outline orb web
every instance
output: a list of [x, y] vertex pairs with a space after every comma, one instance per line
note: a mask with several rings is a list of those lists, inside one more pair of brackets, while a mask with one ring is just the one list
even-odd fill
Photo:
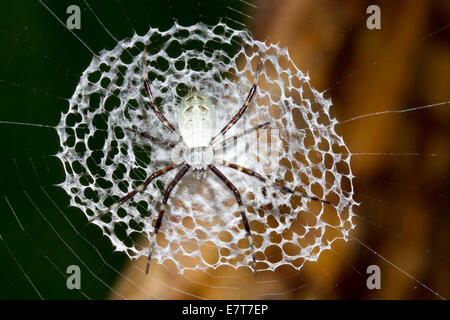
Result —
[[[72, 97], [67, 112], [62, 114], [58, 130], [61, 146], [58, 156], [64, 164], [66, 179], [60, 185], [70, 197], [70, 204], [80, 209], [89, 220], [99, 215], [109, 206], [141, 184], [151, 173], [171, 163], [174, 150], [138, 135], [136, 130], [164, 140], [175, 141], [173, 137], [151, 110], [143, 86], [143, 53], [146, 46], [146, 68], [156, 104], [169, 121], [176, 126], [176, 107], [191, 88], [195, 88], [210, 97], [216, 108], [216, 133], [237, 113], [251, 88], [259, 59], [262, 66], [256, 95], [243, 116], [225, 135], [225, 139], [270, 120], [268, 127], [242, 136], [224, 149], [216, 150], [216, 157], [241, 165], [306, 195], [326, 200], [329, 204], [285, 193], [241, 172], [218, 165], [219, 169], [232, 181], [241, 193], [252, 233], [258, 270], [273, 270], [285, 263], [299, 269], [309, 260], [314, 260], [337, 239], [349, 240], [349, 232], [355, 227], [352, 220], [354, 205], [350, 154], [342, 138], [334, 131], [337, 120], [330, 116], [331, 101], [309, 85], [309, 77], [294, 65], [286, 49], [272, 43], [256, 41], [247, 30], [236, 30], [222, 23], [212, 26], [201, 24], [186, 26], [175, 23], [169, 30], [150, 29], [146, 35], [136, 35], [118, 43], [114, 49], [100, 52], [83, 73]], [[251, 255], [237, 204], [230, 190], [211, 172], [200, 182], [189, 172], [172, 192], [153, 253], [154, 262], [170, 264], [179, 271], [215, 268], [222, 266], [249, 267]], [[145, 190], [111, 212], [91, 222], [99, 227], [115, 248], [133, 259], [146, 256], [164, 190], [178, 170], [172, 170], [151, 183]]]

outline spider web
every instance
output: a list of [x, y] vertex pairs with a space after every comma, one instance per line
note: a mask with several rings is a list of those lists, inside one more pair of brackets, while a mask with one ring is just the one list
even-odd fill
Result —
[[[146, 141], [134, 132], [128, 135], [127, 128], [132, 128], [167, 141], [173, 140], [158, 118], [146, 115], [141, 90], [137, 89], [142, 81], [142, 47], [148, 47], [149, 75], [154, 95], [171, 123], [175, 123], [176, 108], [190, 86], [208, 94], [217, 108], [218, 128], [223, 127], [239, 109], [253, 82], [246, 75], [256, 73], [257, 59], [261, 61], [260, 89], [251, 108], [240, 122], [224, 139], [262, 122], [271, 121], [271, 130], [277, 129], [280, 147], [275, 148], [280, 165], [271, 175], [272, 180], [285, 181], [305, 194], [330, 201], [329, 205], [313, 203], [309, 198], [282, 194], [249, 176], [242, 177], [225, 170], [238, 184], [248, 208], [252, 208], [249, 218], [254, 238], [259, 271], [272, 270], [283, 264], [302, 266], [305, 260], [315, 260], [337, 238], [348, 239], [348, 233], [353, 227], [352, 218], [354, 205], [349, 153], [341, 137], [336, 134], [334, 126], [338, 121], [329, 117], [331, 103], [309, 85], [308, 77], [295, 68], [286, 50], [275, 45], [256, 41], [245, 30], [235, 30], [220, 22], [213, 27], [203, 24], [184, 27], [177, 23], [167, 31], [152, 29], [145, 35], [121, 42], [111, 51], [103, 51], [95, 57], [83, 75], [70, 101], [70, 106], [57, 127], [63, 150], [57, 154], [66, 167], [66, 180], [59, 185], [71, 196], [71, 205], [80, 208], [90, 221], [139, 185], [163, 164], [169, 164], [171, 157], [169, 148]], [[171, 200], [170, 212], [161, 229], [161, 241], [157, 241], [154, 257], [160, 262], [171, 261], [177, 265], [178, 270], [215, 268], [225, 265], [238, 267], [249, 264], [249, 252], [238, 247], [246, 235], [243, 227], [237, 228], [241, 219], [231, 193], [210, 174], [202, 184], [186, 177]], [[116, 250], [126, 252], [131, 259], [148, 254], [149, 240], [152, 236], [162, 189], [156, 183], [109, 214], [93, 221], [111, 241]], [[243, 148], [244, 143], [215, 154], [220, 157], [263, 173], [263, 163], [254, 150], [265, 150], [262, 133], [258, 148]], [[135, 241], [142, 235], [147, 242]], [[281, 257], [271, 258], [278, 250]]]
[[[330, 206], [284, 194], [265, 186], [254, 179], [228, 169], [222, 169], [242, 193], [254, 233], [259, 270], [283, 270], [286, 264], [301, 269], [307, 260], [317, 260], [335, 239], [349, 239], [354, 205], [350, 153], [334, 127], [339, 123], [328, 112], [332, 102], [310, 86], [308, 75], [301, 72], [291, 61], [287, 50], [269, 42], [255, 41], [238, 20], [247, 17], [252, 5], [237, 1], [236, 8], [230, 6], [228, 19], [217, 19], [213, 25], [210, 16], [201, 24], [177, 20], [157, 28], [136, 30], [121, 2], [116, 9], [133, 30], [121, 38], [108, 17], [100, 17], [101, 7], [79, 3], [86, 12], [91, 12], [102, 23], [99, 30], [124, 41], [112, 45], [88, 44], [89, 36], [80, 31], [77, 46], [90, 48], [81, 60], [88, 69], [77, 67], [78, 74], [54, 56], [38, 55], [48, 64], [53, 64], [72, 84], [72, 88], [57, 90], [57, 85], [40, 86], [36, 82], [24, 83], [22, 78], [2, 80], [2, 84], [28, 93], [29, 101], [13, 100], [15, 104], [33, 105], [32, 98], [39, 97], [51, 107], [47, 113], [19, 116], [17, 121], [4, 121], [4, 169], [10, 176], [2, 175], [3, 211], [8, 213], [0, 235], [8, 262], [17, 270], [17, 277], [0, 289], [7, 298], [16, 286], [27, 287], [31, 297], [48, 298], [72, 295], [65, 287], [67, 260], [80, 265], [87, 275], [86, 287], [76, 293], [90, 299], [89, 291], [98, 286], [120, 298], [127, 298], [111, 281], [116, 276], [148, 298], [167, 298], [153, 288], [161, 287], [182, 297], [201, 298], [191, 287], [201, 286], [233, 293], [240, 289], [240, 276], [226, 276], [229, 267], [244, 267], [244, 277], [249, 276], [249, 249], [233, 197], [223, 185], [210, 174], [202, 185], [188, 177], [173, 193], [154, 256], [156, 260], [151, 266], [172, 275], [181, 272], [182, 284], [176, 286], [151, 275], [152, 289], [137, 283], [129, 274], [119, 270], [121, 262], [147, 254], [148, 239], [162, 189], [175, 173], [170, 173], [120, 209], [94, 223], [99, 226], [85, 226], [86, 221], [135, 187], [149, 174], [170, 158], [170, 152], [130, 133], [120, 132], [120, 128], [131, 127], [165, 138], [171, 138], [145, 105], [142, 88], [142, 53], [144, 44], [148, 46], [148, 69], [157, 103], [172, 123], [176, 123], [174, 109], [187, 89], [179, 83], [192, 84], [211, 94], [219, 113], [218, 129], [238, 110], [252, 83], [258, 55], [262, 59], [264, 68], [255, 102], [228, 137], [269, 119], [279, 135], [282, 155], [276, 171], [268, 171], [263, 162], [255, 161], [261, 155], [243, 154], [240, 149], [254, 142], [247, 137], [227, 155], [227, 159], [260, 172], [301, 192], [329, 200]], [[308, 284], [280, 291], [281, 283], [300, 277], [297, 273], [288, 272], [270, 286], [264, 281], [256, 282], [257, 296], [263, 298], [286, 297], [305, 288]], [[189, 47], [188, 40], [204, 41], [178, 55], [170, 44], [177, 43]], [[52, 282], [63, 291], [48, 291], [48, 277], [42, 277], [49, 267], [56, 276]], [[59, 125], [44, 125], [58, 122], [60, 114], [54, 111], [55, 101], [65, 105]], [[309, 298], [316, 298], [336, 289], [337, 283]], [[192, 272], [197, 269], [207, 270], [203, 278]], [[131, 264], [135, 273], [144, 273], [144, 268]], [[170, 13], [175, 16], [180, 7], [173, 3]], [[53, 13], [65, 11], [44, 3]], [[90, 63], [89, 50], [99, 53]], [[194, 60], [178, 68], [176, 62]], [[49, 93], [47, 87], [63, 97], [56, 97]], [[223, 9], [223, 4], [218, 0], [214, 8]], [[160, 38], [156, 41], [148, 41], [152, 34]], [[197, 9], [206, 8], [207, 4], [199, 2]], [[419, 286], [424, 284], [410, 275]], [[213, 42], [208, 49], [206, 38]], [[199, 61], [199, 52], [206, 63]], [[35, 123], [27, 128], [21, 124]], [[380, 259], [377, 252], [368, 247]]]

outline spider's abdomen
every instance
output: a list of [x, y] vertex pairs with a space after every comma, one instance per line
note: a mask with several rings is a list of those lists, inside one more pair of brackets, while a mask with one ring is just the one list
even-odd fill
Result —
[[214, 133], [215, 121], [215, 108], [210, 99], [204, 95], [197, 91], [193, 91], [186, 96], [181, 103], [178, 109], [178, 124], [179, 130], [184, 142], [188, 148], [203, 147], [207, 147], [210, 143]]

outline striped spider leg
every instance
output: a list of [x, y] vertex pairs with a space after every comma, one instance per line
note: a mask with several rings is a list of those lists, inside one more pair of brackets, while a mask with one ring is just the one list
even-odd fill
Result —
[[[237, 202], [239, 206], [239, 211], [240, 211], [247, 237], [250, 247], [252, 255], [253, 263], [254, 276], [256, 277], [257, 271], [256, 265], [256, 261], [250, 227], [248, 221], [245, 210], [245, 208], [243, 205], [240, 193], [230, 180], [214, 165], [212, 164], [208, 166], [214, 174], [225, 183], [226, 186], [232, 191]], [[214, 162], [225, 166], [254, 177], [269, 186], [273, 186], [283, 192], [288, 193], [320, 202], [327, 204], [330, 204], [330, 202], [316, 197], [312, 197], [282, 185], [269, 179], [264, 177], [260, 174], [250, 169], [216, 158], [215, 158]]]
[[135, 189], [126, 195], [121, 198], [116, 202], [103, 211], [101, 214], [94, 217], [88, 221], [88, 225], [89, 224], [107, 214], [112, 210], [118, 207], [127, 201], [132, 198], [138, 193], [144, 191], [147, 186], [155, 179], [163, 174], [172, 170], [181, 165], [182, 164], [178, 164], [173, 163], [159, 170], [154, 172], [146, 178], [146, 180]]
[[[247, 238], [249, 243], [252, 255], [254, 276], [256, 277], [257, 272], [256, 261], [251, 233], [251, 231], [241, 197], [240, 193], [230, 180], [212, 163], [209, 168], [218, 178], [222, 180], [227, 187], [232, 191], [237, 202], [239, 206], [239, 211], [240, 211], [246, 233]], [[288, 193], [312, 200], [328, 204], [331, 202], [315, 197], [309, 196], [305, 194], [282, 185], [269, 179], [264, 177], [260, 174], [250, 169], [243, 167], [239, 165], [227, 162], [227, 161], [215, 158], [214, 162], [236, 170], [243, 173], [254, 177], [269, 186], [273, 186], [283, 192]]]
[[148, 77], [146, 63], [146, 58], [147, 52], [146, 47], [144, 47], [143, 58], [143, 71], [144, 87], [148, 97], [150, 100], [150, 104], [152, 109], [161, 122], [173, 133], [176, 134], [176, 130], [174, 127], [159, 110], [154, 101], [153, 95], [151, 91], [150, 84]]
[[152, 136], [146, 133], [135, 129], [129, 128], [125, 128], [125, 130], [132, 132], [139, 136], [147, 139], [153, 141], [153, 142], [165, 147], [173, 148], [174, 147], [177, 145], [177, 142], [170, 141]]
[[186, 174], [190, 167], [186, 163], [169, 184], [164, 193], [163, 199], [157, 219], [154, 227], [154, 231], [152, 237], [150, 245], [146, 268], [146, 274], [148, 274], [153, 250], [156, 240], [162, 221], [162, 219], [166, 209], [166, 205], [169, 198], [171, 192], [176, 185], [182, 178]]
[[254, 177], [269, 186], [273, 186], [283, 192], [293, 194], [305, 198], [315, 201], [321, 202], [326, 204], [330, 204], [330, 202], [326, 200], [321, 199], [317, 197], [309, 196], [303, 193], [294, 190], [290, 188], [266, 178], [260, 174], [252, 170], [233, 163], [228, 162], [224, 160], [216, 158], [215, 162], [243, 173]]
[[250, 246], [252, 257], [252, 266], [255, 278], [257, 274], [256, 260], [251, 233], [251, 231], [246, 214], [239, 191], [237, 189], [227, 177], [214, 165], [209, 165], [209, 169], [220, 179], [224, 182], [227, 187], [232, 191], [237, 202], [239, 206], [239, 209], [244, 226], [246, 233], [247, 238]]
[[156, 178], [162, 175], [167, 172], [172, 170], [182, 165], [181, 169], [165, 190], [163, 201], [154, 227], [154, 230], [150, 244], [146, 269], [146, 274], [148, 274], [150, 265], [151, 258], [157, 235], [159, 231], [166, 206], [168, 200], [171, 192], [176, 185], [187, 172], [191, 166], [183, 163], [178, 164], [172, 164], [153, 173], [140, 185], [135, 189], [123, 197], [117, 202], [112, 205], [105, 210], [99, 215], [95, 217], [88, 221], [88, 223], [92, 223], [95, 220], [103, 216], [132, 198], [138, 193], [144, 191], [147, 186]]
[[213, 138], [210, 143], [210, 145], [212, 145], [216, 142], [219, 137], [224, 136], [227, 131], [241, 118], [254, 96], [256, 92], [258, 83], [258, 79], [261, 71], [261, 59], [258, 57], [257, 67], [253, 84], [244, 103], [240, 109], [224, 128], [215, 136]]
[[218, 148], [214, 148], [214, 152], [216, 153], [218, 152], [222, 152], [226, 150], [226, 147], [229, 143], [236, 142], [239, 138], [252, 132], [266, 127], [270, 125], [271, 121], [268, 121], [263, 123], [243, 131], [240, 133], [228, 138], [221, 142], [221, 143]]

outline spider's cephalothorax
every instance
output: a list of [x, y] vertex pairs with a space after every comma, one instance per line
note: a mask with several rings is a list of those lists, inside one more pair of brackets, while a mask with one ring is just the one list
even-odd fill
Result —
[[204, 178], [206, 175], [207, 170], [209, 165], [213, 163], [214, 159], [214, 151], [210, 145], [205, 147], [196, 147], [190, 148], [186, 147], [183, 151], [183, 157], [185, 162], [192, 168], [195, 173], [195, 177], [200, 180]]
[[215, 125], [215, 108], [210, 99], [194, 88], [183, 100], [178, 108], [178, 125], [180, 134], [186, 147], [183, 153], [184, 161], [191, 166], [199, 179], [203, 177], [206, 172], [207, 167], [213, 162], [214, 153], [211, 145], [211, 141], [214, 133]]
[[[237, 202], [251, 251], [254, 273], [256, 277], [256, 260], [250, 228], [240, 193], [233, 184], [216, 166], [223, 166], [237, 170], [281, 191], [329, 204], [329, 202], [303, 193], [266, 178], [262, 175], [252, 170], [215, 157], [215, 151], [223, 149], [225, 145], [252, 131], [267, 126], [270, 122], [263, 123], [224, 140], [220, 145], [216, 145], [219, 138], [224, 136], [231, 127], [241, 118], [255, 94], [257, 87], [257, 82], [261, 67], [261, 60], [258, 61], [254, 82], [241, 108], [223, 128], [220, 132], [215, 133], [215, 110], [214, 106], [209, 98], [195, 89], [189, 92], [187, 96], [183, 99], [178, 109], [178, 131], [159, 110], [155, 103], [151, 90], [146, 68], [146, 50], [144, 50], [143, 59], [143, 69], [144, 87], [150, 101], [150, 105], [155, 114], [165, 126], [169, 130], [178, 137], [182, 137], [184, 145], [182, 157], [176, 161], [148, 176], [143, 183], [105, 210], [99, 215], [91, 219], [90, 222], [103, 216], [135, 196], [138, 192], [142, 192], [150, 183], [163, 174], [176, 168], [181, 168], [165, 189], [163, 200], [154, 227], [154, 232], [150, 241], [149, 252], [146, 271], [148, 273], [153, 250], [170, 194], [176, 185], [191, 168], [201, 178], [209, 169], [224, 183], [233, 194]], [[152, 141], [167, 147], [173, 148], [179, 144], [175, 142], [153, 137], [146, 133], [135, 129], [127, 128], [130, 132], [135, 132]]]

